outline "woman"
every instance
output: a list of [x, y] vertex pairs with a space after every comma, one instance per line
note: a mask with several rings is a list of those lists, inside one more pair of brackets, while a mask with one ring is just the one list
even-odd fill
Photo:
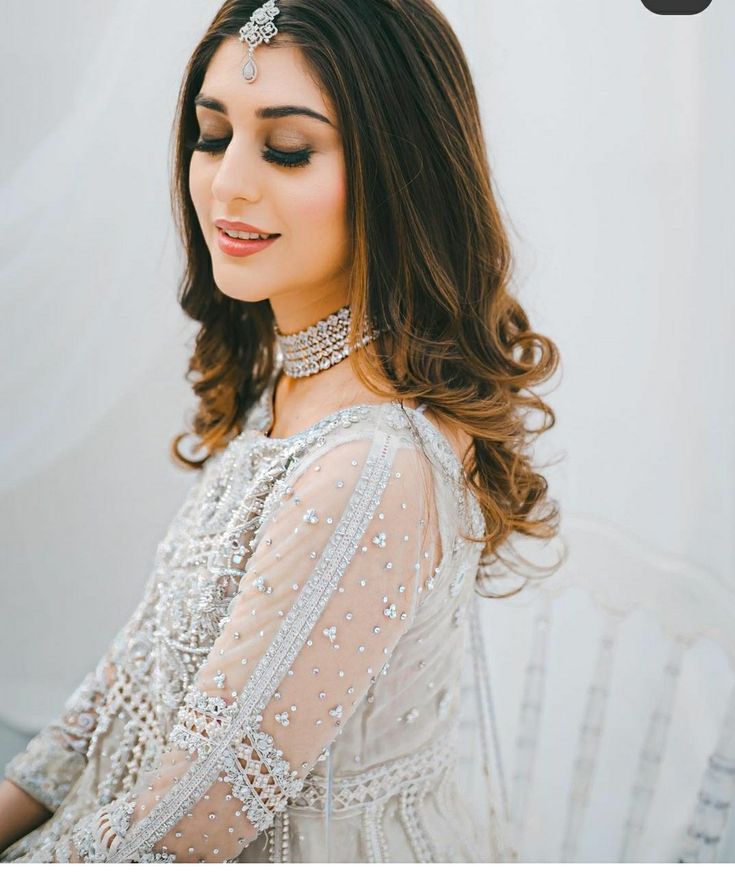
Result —
[[0, 791], [0, 861], [62, 862], [444, 861], [504, 860], [502, 828], [492, 833], [462, 793], [457, 769], [461, 655], [470, 630], [480, 558], [496, 558], [513, 532], [547, 539], [556, 532], [556, 505], [542, 515], [547, 481], [530, 467], [523, 406], [554, 414], [529, 388], [552, 375], [559, 357], [552, 341], [530, 330], [524, 311], [508, 292], [510, 252], [493, 196], [476, 98], [464, 54], [449, 25], [429, 0], [268, 0], [227, 0], [197, 47], [186, 70], [176, 123], [175, 212], [187, 259], [180, 304], [201, 325], [190, 367], [199, 404], [192, 429], [206, 457], [187, 457], [178, 436], [172, 447], [175, 460], [200, 473], [161, 543], [139, 606], [59, 715], [8, 764]]

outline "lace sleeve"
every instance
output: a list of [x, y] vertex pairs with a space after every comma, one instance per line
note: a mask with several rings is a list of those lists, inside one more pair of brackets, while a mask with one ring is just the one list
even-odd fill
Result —
[[415, 615], [420, 580], [430, 574], [430, 526], [425, 516], [428, 461], [416, 447], [399, 445], [396, 435], [378, 430], [373, 438], [358, 438], [312, 452], [289, 474], [286, 486], [251, 544], [253, 551], [243, 570], [236, 569], [244, 545], [234, 539], [231, 572], [239, 577], [238, 590], [223, 621], [221, 633], [194, 679], [157, 766], [140, 778], [132, 793], [98, 810], [75, 828], [72, 860], [115, 862], [178, 861], [226, 862], [235, 858], [303, 788], [303, 779], [326, 752], [389, 659]]
[[85, 767], [90, 740], [97, 726], [100, 709], [115, 678], [116, 669], [112, 657], [111, 646], [92, 671], [88, 673], [66, 701], [61, 713], [30, 740], [25, 749], [14, 756], [6, 765], [4, 775], [52, 812], [57, 809]]

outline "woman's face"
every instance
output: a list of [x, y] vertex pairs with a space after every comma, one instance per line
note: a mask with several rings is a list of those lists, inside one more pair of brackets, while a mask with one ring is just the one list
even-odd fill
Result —
[[[210, 62], [196, 104], [200, 140], [218, 140], [218, 152], [193, 151], [190, 166], [190, 194], [211, 256], [215, 283], [226, 296], [252, 302], [269, 299], [282, 332], [297, 330], [335, 310], [347, 301], [348, 236], [346, 220], [346, 189], [342, 144], [333, 111], [308, 73], [299, 48], [262, 44], [253, 51], [258, 73], [255, 82], [249, 85], [240, 74], [247, 50], [235, 37], [224, 39]], [[224, 252], [220, 246], [219, 219], [244, 222], [279, 237], [258, 251], [242, 256]], [[263, 111], [279, 107], [280, 117], [262, 117]], [[294, 110], [307, 109], [325, 117], [325, 121]], [[296, 166], [281, 166], [276, 160], [296, 161]], [[218, 101], [219, 107], [204, 106], [206, 101]]]

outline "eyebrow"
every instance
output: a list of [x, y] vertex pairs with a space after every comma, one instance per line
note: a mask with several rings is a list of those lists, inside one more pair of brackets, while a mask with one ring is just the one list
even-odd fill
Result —
[[[294, 115], [301, 115], [316, 119], [331, 126], [331, 121], [319, 112], [303, 106], [283, 105], [279, 106], [270, 106], [257, 108], [255, 113], [257, 117], [263, 119], [278, 118]], [[226, 106], [217, 99], [200, 93], [194, 99], [194, 104], [227, 115]]]

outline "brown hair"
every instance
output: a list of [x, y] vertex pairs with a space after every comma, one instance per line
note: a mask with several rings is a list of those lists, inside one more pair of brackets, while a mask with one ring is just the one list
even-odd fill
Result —
[[[481, 504], [486, 523], [485, 554], [493, 561], [500, 557], [499, 547], [514, 533], [547, 540], [557, 534], [559, 509], [555, 501], [545, 501], [548, 481], [531, 464], [527, 452], [532, 440], [555, 424], [554, 412], [531, 388], [554, 374], [560, 359], [556, 345], [548, 338], [531, 330], [524, 308], [510, 293], [511, 251], [494, 195], [476, 94], [463, 50], [449, 23], [430, 0], [279, 0], [278, 34], [265, 51], [282, 44], [297, 45], [332, 102], [342, 136], [347, 179], [347, 218], [353, 255], [349, 295], [353, 318], [352, 345], [364, 320], [383, 329], [375, 340], [350, 357], [355, 375], [380, 397], [421, 400], [441, 419], [459, 426], [474, 439], [464, 461], [469, 485]], [[226, 0], [191, 56], [181, 87], [174, 126], [173, 207], [187, 259], [178, 297], [184, 311], [201, 325], [187, 375], [200, 402], [191, 426], [207, 456], [197, 460], [184, 457], [179, 448], [184, 432], [171, 443], [175, 461], [196, 469], [241, 431], [240, 422], [265, 388], [276, 360], [270, 302], [243, 302], [226, 297], [215, 285], [210, 257], [189, 193], [189, 146], [199, 131], [193, 103], [210, 60], [224, 38], [235, 36], [260, 2], [256, 0]], [[544, 422], [534, 431], [525, 419], [528, 409], [542, 412]]]

